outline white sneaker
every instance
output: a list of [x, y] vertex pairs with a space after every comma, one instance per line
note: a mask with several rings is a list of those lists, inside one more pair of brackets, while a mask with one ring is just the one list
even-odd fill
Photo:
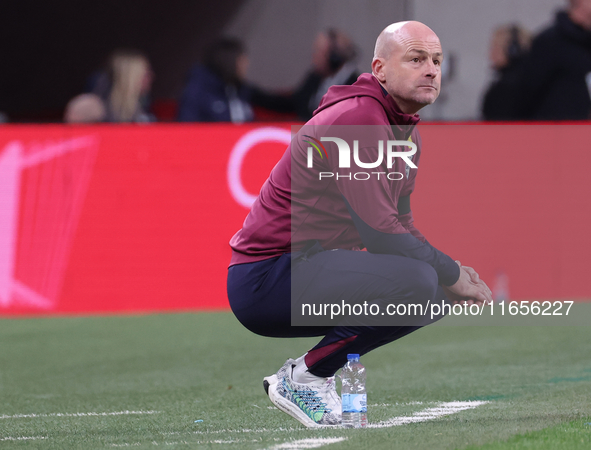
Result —
[[272, 403], [278, 408], [296, 419], [308, 427], [315, 427], [335, 425], [341, 425], [341, 399], [337, 393], [334, 377], [326, 378], [320, 378], [318, 383], [299, 384], [292, 380], [292, 372], [297, 361], [289, 358], [279, 371], [275, 374], [264, 378], [263, 385]]

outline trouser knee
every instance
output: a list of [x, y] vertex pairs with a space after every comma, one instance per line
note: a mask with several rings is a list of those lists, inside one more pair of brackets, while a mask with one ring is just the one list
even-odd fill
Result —
[[425, 303], [429, 300], [434, 301], [438, 286], [438, 275], [433, 267], [425, 263], [421, 263], [413, 270], [412, 275], [408, 277], [408, 282], [406, 287], [413, 300], [421, 303]]

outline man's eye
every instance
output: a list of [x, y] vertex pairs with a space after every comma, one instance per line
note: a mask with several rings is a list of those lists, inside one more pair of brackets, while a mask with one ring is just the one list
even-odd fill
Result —
[[434, 64], [436, 65], [440, 65], [442, 63], [438, 60], [434, 60]]
[[418, 57], [413, 58], [411, 61], [414, 62], [418, 62], [420, 61]]

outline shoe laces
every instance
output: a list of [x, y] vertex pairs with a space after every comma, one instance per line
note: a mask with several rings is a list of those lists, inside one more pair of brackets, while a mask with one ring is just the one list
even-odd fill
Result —
[[306, 387], [302, 389], [298, 389], [299, 382], [297, 383], [291, 379], [293, 386], [291, 389], [284, 380], [284, 385], [286, 389], [299, 397], [306, 407], [314, 411], [316, 411], [322, 408], [325, 413], [331, 413], [333, 409], [328, 407], [328, 403], [323, 401], [324, 400], [321, 391], [326, 391], [326, 394], [330, 395], [331, 388], [334, 389], [334, 378], [330, 377], [322, 386], [319, 386], [322, 390], [317, 390], [310, 387], [310, 385], [302, 385]]

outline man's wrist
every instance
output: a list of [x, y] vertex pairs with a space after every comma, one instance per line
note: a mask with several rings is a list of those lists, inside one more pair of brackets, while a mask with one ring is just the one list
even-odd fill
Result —
[[455, 262], [449, 266], [449, 273], [446, 273], [443, 277], [441, 276], [439, 277], [440, 283], [443, 286], [448, 287], [452, 286], [457, 283], [460, 278], [461, 273], [461, 269]]

